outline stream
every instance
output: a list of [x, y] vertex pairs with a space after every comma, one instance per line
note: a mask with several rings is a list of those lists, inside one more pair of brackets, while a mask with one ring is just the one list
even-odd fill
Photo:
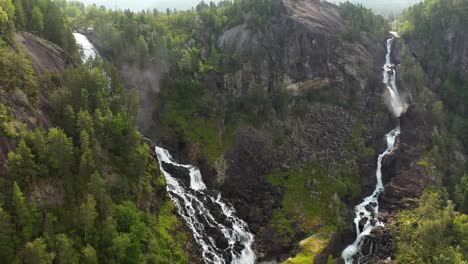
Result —
[[[385, 151], [378, 156], [376, 174], [376, 184], [375, 189], [371, 195], [367, 197], [359, 204], [354, 208], [355, 214], [354, 223], [357, 235], [355, 241], [344, 249], [342, 256], [346, 264], [352, 264], [355, 260], [359, 258], [360, 250], [363, 244], [365, 237], [370, 235], [374, 228], [384, 224], [378, 219], [379, 209], [379, 196], [384, 192], [384, 186], [382, 180], [382, 162], [385, 156], [393, 152], [396, 148], [395, 144], [396, 140], [401, 133], [399, 125], [397, 127], [385, 135], [387, 146]], [[393, 36], [386, 41], [386, 60], [383, 69], [383, 83], [385, 84], [388, 94], [386, 98], [386, 102], [395, 117], [399, 118], [405, 112], [405, 104], [401, 97], [396, 84], [396, 71], [395, 66], [391, 61], [391, 53], [393, 41], [397, 38], [396, 32], [390, 32]], [[360, 227], [364, 221], [362, 229]]]

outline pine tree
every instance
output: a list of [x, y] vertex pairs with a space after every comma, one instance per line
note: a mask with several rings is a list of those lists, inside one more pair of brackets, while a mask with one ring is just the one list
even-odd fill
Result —
[[25, 247], [22, 253], [22, 263], [27, 264], [52, 264], [55, 257], [55, 253], [50, 253], [47, 251], [47, 247], [45, 242], [42, 238], [38, 238], [32, 242], [28, 242]]
[[98, 258], [95, 250], [92, 246], [88, 244], [87, 246], [83, 248], [82, 253], [82, 260], [84, 264], [98, 264]]
[[14, 226], [11, 222], [11, 218], [9, 214], [4, 209], [0, 207], [0, 263], [12, 263], [15, 256], [15, 250], [14, 243], [11, 242], [15, 240], [15, 233]]
[[55, 236], [56, 240], [55, 244], [56, 252], [56, 256], [55, 263], [60, 264], [71, 264], [78, 263], [78, 254], [74, 248], [73, 245], [73, 240], [70, 239], [67, 235], [63, 234], [59, 234]]
[[47, 142], [48, 142], [48, 146], [47, 150], [49, 158], [49, 163], [51, 167], [58, 176], [68, 176], [71, 174], [72, 166], [74, 162], [73, 149], [73, 145], [71, 139], [67, 137], [65, 133], [61, 129], [53, 128], [49, 130]]
[[40, 9], [36, 6], [35, 6], [32, 11], [32, 16], [31, 20], [32, 26], [32, 30], [40, 33], [44, 31], [44, 28], [43, 15]]
[[16, 182], [14, 182], [13, 185], [12, 199], [13, 213], [13, 219], [16, 226], [16, 232], [21, 235], [22, 241], [28, 241], [32, 234], [32, 218], [30, 210], [28, 205], [25, 200], [25, 198], [20, 188]]
[[23, 5], [21, 0], [14, 0], [13, 3], [15, 7], [15, 21], [16, 29], [19, 30], [24, 30], [26, 26], [26, 19], [25, 12], [23, 8]]
[[6, 165], [9, 176], [14, 179], [21, 181], [27, 181], [32, 182], [36, 175], [37, 169], [38, 168], [34, 160], [34, 156], [32, 153], [30, 148], [28, 147], [23, 139], [21, 139], [18, 148], [15, 152], [10, 152], [8, 155], [8, 159]]
[[83, 231], [84, 237], [84, 241], [87, 242], [90, 236], [94, 230], [94, 226], [96, 218], [97, 218], [98, 214], [96, 210], [96, 202], [93, 196], [92, 195], [88, 195], [87, 200], [81, 204], [80, 209], [80, 225]]
[[15, 13], [14, 6], [11, 0], [4, 0], [0, 1], [0, 34], [3, 34], [9, 31], [10, 31], [13, 20]]
[[91, 176], [88, 185], [87, 185], [89, 193], [93, 195], [97, 202], [100, 215], [103, 217], [110, 215], [111, 211], [112, 201], [106, 190], [106, 182], [101, 176], [98, 171], [95, 171]]
[[67, 105], [65, 108], [64, 114], [63, 115], [62, 126], [64, 130], [69, 136], [73, 137], [75, 134], [75, 113], [72, 106], [71, 105]]

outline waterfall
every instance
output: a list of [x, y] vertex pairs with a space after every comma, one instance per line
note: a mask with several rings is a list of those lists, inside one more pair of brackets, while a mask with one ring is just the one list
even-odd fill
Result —
[[[234, 207], [223, 200], [219, 192], [207, 189], [199, 169], [191, 165], [185, 165], [175, 162], [167, 150], [156, 146], [155, 151], [159, 161], [160, 168], [166, 179], [166, 188], [179, 214], [184, 220], [191, 231], [196, 242], [200, 245], [203, 259], [207, 263], [211, 263], [222, 264], [226, 263], [237, 264], [253, 264], [256, 260], [256, 256], [252, 248], [254, 237], [249, 231], [247, 224], [236, 216]], [[82, 49], [82, 59], [84, 63], [90, 59], [101, 58], [93, 45], [84, 34], [77, 33], [73, 33], [76, 42]], [[186, 175], [189, 179], [188, 182], [175, 177], [167, 170], [168, 166], [186, 170]], [[105, 72], [103, 73], [108, 80], [108, 86], [110, 90], [110, 81]]]
[[77, 44], [80, 46], [82, 51], [83, 51], [82, 58], [83, 62], [85, 62], [90, 59], [95, 59], [96, 57], [100, 57], [97, 51], [94, 46], [88, 39], [85, 35], [75, 32], [74, 31], [73, 35]]
[[[377, 183], [374, 192], [363, 200], [360, 204], [355, 207], [355, 214], [354, 223], [357, 236], [354, 242], [346, 248], [342, 253], [342, 257], [346, 264], [352, 264], [354, 261], [355, 255], [359, 252], [365, 237], [370, 235], [376, 226], [383, 226], [383, 223], [379, 221], [378, 217], [379, 211], [379, 204], [378, 199], [380, 195], [384, 190], [384, 187], [382, 179], [382, 162], [385, 156], [393, 152], [396, 148], [395, 144], [397, 138], [401, 132], [399, 126], [385, 135], [387, 146], [386, 150], [378, 156], [376, 174]], [[404, 113], [406, 107], [401, 97], [396, 84], [396, 72], [395, 67], [391, 61], [391, 56], [392, 44], [397, 36], [395, 33], [391, 32], [393, 36], [386, 41], [386, 49], [387, 49], [385, 65], [383, 67], [383, 81], [390, 96], [387, 100], [388, 100], [387, 104], [394, 115], [398, 118]], [[364, 221], [365, 223], [361, 231], [360, 225]]]
[[[196, 242], [200, 245], [203, 259], [207, 263], [216, 263], [251, 264], [255, 263], [256, 257], [252, 249], [254, 237], [248, 230], [247, 224], [235, 215], [235, 209], [229, 204], [223, 201], [220, 193], [212, 190], [208, 190], [202, 179], [199, 169], [194, 166], [181, 164], [177, 163], [171, 156], [168, 151], [156, 146], [155, 151], [158, 158], [161, 170], [166, 178], [167, 190], [172, 200], [176, 206], [177, 211], [187, 224], [191, 231]], [[175, 177], [168, 171], [172, 168], [186, 170], [185, 176], [190, 177], [189, 181]]]

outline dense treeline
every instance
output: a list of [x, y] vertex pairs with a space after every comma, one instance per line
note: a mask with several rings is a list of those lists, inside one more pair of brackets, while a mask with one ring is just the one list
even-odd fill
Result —
[[[29, 60], [15, 43], [12, 34], [17, 30], [31, 31], [52, 41], [64, 48], [72, 56], [78, 52], [66, 18], [63, 15], [62, 8], [51, 1], [17, 1], [1, 0], [0, 8], [0, 139], [17, 146], [14, 150], [9, 152], [0, 184], [0, 263], [185, 263], [189, 261], [185, 246], [188, 238], [174, 212], [174, 208], [165, 190], [165, 183], [149, 145], [137, 130], [138, 95], [136, 91], [125, 89], [116, 69], [109, 62], [89, 61], [85, 65], [69, 66], [64, 73], [37, 74]], [[39, 97], [40, 89], [47, 89], [46, 98], [52, 125], [46, 128], [34, 128], [19, 120], [30, 118], [18, 110], [22, 107], [34, 108], [45, 99]], [[23, 105], [18, 107], [19, 98]]]
[[[459, 18], [460, 22], [459, 26], [466, 28], [468, 24], [467, 17], [468, 5], [467, 1], [441, 0], [431, 0], [416, 5], [405, 11], [398, 22], [404, 37], [424, 48], [423, 50], [418, 50], [419, 60], [433, 83], [432, 87], [442, 100], [433, 107], [432, 112], [437, 116], [436, 120], [438, 128], [445, 131], [434, 136], [432, 154], [444, 176], [444, 182], [449, 191], [450, 197], [461, 210], [467, 214], [466, 205], [468, 201], [459, 194], [460, 190], [467, 190], [466, 181], [466, 171], [468, 164], [456, 158], [457, 152], [465, 153], [468, 146], [468, 118], [466, 114], [466, 105], [468, 105], [468, 79], [460, 74], [460, 70], [449, 62], [448, 54], [441, 35], [444, 29]], [[423, 85], [419, 80], [414, 83], [415, 87]], [[418, 75], [414, 73], [413, 80]]]
[[[175, 230], [179, 223], [172, 213], [172, 204], [166, 196], [161, 200], [154, 200], [154, 193], [164, 194], [164, 181], [159, 174], [157, 165], [148, 146], [136, 130], [137, 98], [130, 92], [126, 92], [118, 79], [111, 79], [112, 86], [108, 87], [103, 68], [112, 76], [114, 69], [107, 64], [103, 66], [80, 66], [66, 70], [58, 87], [51, 95], [57, 128], [25, 130], [19, 136], [18, 150], [9, 153], [7, 163], [7, 178], [2, 182], [3, 206], [2, 212], [5, 222], [12, 227], [1, 232], [16, 244], [4, 244], [2, 262], [8, 263], [19, 259], [22, 263], [49, 263], [53, 260], [66, 263], [98, 263], [138, 263], [142, 262], [157, 263], [168, 261], [187, 262], [187, 256], [176, 240], [178, 236]], [[24, 192], [34, 195], [42, 185], [51, 181], [56, 193], [49, 193], [50, 197], [39, 199], [26, 199]]]
[[71, 54], [76, 49], [76, 45], [67, 22], [66, 18], [60, 8], [51, 0], [12, 0], [15, 12], [14, 21], [15, 26], [18, 31], [31, 31], [57, 44]]
[[382, 39], [388, 35], [389, 28], [388, 21], [380, 15], [375, 15], [371, 9], [366, 8], [360, 4], [356, 5], [349, 2], [340, 3], [339, 8], [340, 6], [341, 16], [348, 22], [346, 25], [346, 30], [343, 34], [343, 38], [347, 40], [356, 40], [360, 39], [362, 32], [366, 32], [376, 39]]
[[93, 27], [99, 46], [103, 47], [104, 53], [114, 64], [144, 72], [146, 68], [152, 69], [152, 65], [161, 63], [170, 65], [170, 76], [168, 93], [161, 97], [161, 109], [159, 114], [164, 124], [176, 137], [180, 137], [189, 142], [200, 142], [204, 155], [210, 159], [217, 158], [229, 142], [230, 136], [219, 133], [217, 125], [221, 122], [226, 124], [228, 134], [234, 124], [234, 116], [225, 116], [226, 110], [216, 107], [215, 93], [207, 92], [202, 86], [202, 74], [211, 71], [223, 73], [234, 71], [238, 67], [239, 61], [218, 47], [218, 37], [226, 28], [245, 23], [254, 30], [261, 30], [272, 21], [277, 1], [269, 0], [255, 1], [247, 0], [223, 1], [217, 4], [201, 2], [195, 9], [187, 11], [176, 11], [168, 10], [164, 13], [154, 10], [135, 13], [127, 10], [121, 11], [113, 11], [94, 6], [85, 7], [80, 3], [73, 3], [64, 4], [64, 9], [75, 27]]
[[[429, 167], [435, 168], [436, 177], [439, 184], [422, 196], [415, 214], [409, 212], [403, 212], [399, 223], [400, 229], [398, 233], [397, 250], [397, 263], [465, 263], [468, 259], [467, 239], [468, 189], [468, 162], [458, 157], [467, 155], [468, 139], [468, 118], [466, 114], [466, 106], [468, 102], [468, 79], [460, 73], [461, 69], [456, 65], [451, 64], [448, 51], [444, 41], [444, 33], [450, 28], [455, 26], [460, 30], [465, 30], [468, 25], [467, 17], [468, 13], [468, 2], [455, 0], [427, 0], [411, 7], [405, 11], [397, 21], [397, 25], [404, 38], [416, 48], [417, 58], [407, 53], [407, 59], [402, 64], [404, 78], [416, 89], [425, 85], [426, 79], [425, 75], [429, 77], [430, 85], [441, 100], [434, 102], [429, 110], [434, 117], [435, 131], [432, 135], [431, 146], [419, 164]], [[425, 97], [415, 98], [416, 103], [423, 104]], [[421, 72], [418, 61], [422, 66], [425, 72]]]
[[442, 264], [457, 264], [466, 263], [467, 259], [468, 245], [468, 215], [460, 213], [454, 210], [454, 204], [446, 198], [446, 194], [433, 190], [426, 190], [419, 200], [419, 207], [413, 210], [408, 210], [401, 212], [398, 221], [399, 231], [396, 244], [398, 253], [396, 259], [397, 263], [410, 263], [423, 264], [427, 263]]

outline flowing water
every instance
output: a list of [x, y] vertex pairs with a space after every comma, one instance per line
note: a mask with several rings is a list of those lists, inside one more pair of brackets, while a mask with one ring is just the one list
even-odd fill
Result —
[[99, 56], [99, 55], [93, 44], [91, 43], [85, 35], [75, 32], [74, 31], [73, 35], [77, 44], [82, 47], [81, 48], [83, 52], [82, 57], [83, 61], [85, 62], [90, 59], [94, 59]]
[[[167, 190], [176, 206], [178, 212], [185, 221], [191, 230], [196, 241], [201, 247], [202, 251], [202, 255], [206, 263], [233, 263], [244, 264], [255, 263], [255, 255], [251, 247], [255, 237], [248, 230], [247, 224], [236, 216], [234, 208], [229, 204], [223, 201], [220, 193], [207, 189], [203, 181], [199, 169], [193, 166], [180, 164], [174, 161], [168, 151], [157, 146], [155, 149], [160, 165], [161, 170], [166, 178]], [[167, 165], [186, 169], [190, 180], [188, 181], [174, 177], [167, 170]]]
[[[374, 192], [363, 200], [364, 201], [355, 207], [355, 214], [354, 223], [357, 236], [354, 242], [345, 249], [342, 253], [342, 257], [346, 264], [352, 264], [360, 250], [361, 247], [366, 236], [370, 235], [374, 228], [378, 226], [383, 226], [383, 224], [378, 220], [379, 208], [378, 198], [384, 190], [384, 186], [382, 180], [382, 161], [386, 155], [394, 151], [396, 147], [395, 144], [397, 138], [400, 134], [400, 126], [391, 131], [385, 135], [387, 146], [386, 150], [378, 156], [376, 175], [377, 183]], [[400, 117], [405, 112], [405, 104], [401, 97], [396, 84], [396, 74], [395, 65], [392, 64], [391, 59], [391, 54], [392, 44], [397, 36], [395, 33], [392, 33], [393, 37], [386, 41], [386, 45], [387, 51], [385, 64], [383, 68], [383, 81], [390, 96], [388, 99], [388, 104], [390, 109], [396, 117]], [[359, 226], [363, 224], [362, 230]]]
[[[249, 231], [247, 224], [235, 215], [235, 209], [228, 203], [223, 200], [220, 193], [212, 190], [208, 190], [202, 179], [199, 169], [193, 166], [180, 164], [174, 161], [168, 151], [157, 146], [155, 149], [160, 165], [161, 170], [166, 178], [167, 190], [176, 207], [179, 214], [184, 220], [192, 232], [195, 240], [200, 246], [203, 258], [206, 263], [213, 263], [220, 264], [224, 263], [241, 264], [252, 264], [256, 262], [256, 257], [252, 247], [254, 236]], [[73, 33], [77, 43], [82, 49], [82, 58], [84, 62], [100, 56], [95, 48], [85, 35], [78, 33]], [[186, 170], [186, 177], [190, 177], [189, 181], [185, 181], [179, 178], [174, 177], [165, 169], [168, 165]]]

